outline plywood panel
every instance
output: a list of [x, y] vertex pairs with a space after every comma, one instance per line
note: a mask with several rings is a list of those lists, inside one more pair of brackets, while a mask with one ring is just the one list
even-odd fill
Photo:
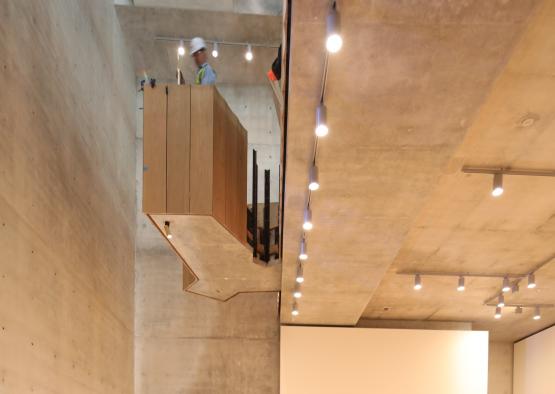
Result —
[[237, 203], [237, 195], [235, 191], [235, 181], [237, 177], [236, 152], [237, 148], [237, 140], [236, 135], [237, 121], [228, 114], [228, 119], [229, 129], [226, 135], [226, 208], [225, 225], [231, 232], [235, 234], [234, 217], [234, 209]]
[[514, 345], [514, 377], [513, 394], [551, 394], [555, 392], [555, 381], [553, 378], [553, 370], [555, 363], [555, 327], [551, 327], [522, 341], [518, 342]]
[[144, 144], [143, 153], [144, 157], [143, 192], [143, 212], [148, 213], [166, 213], [166, 122], [167, 102], [166, 87], [160, 84], [154, 88], [147, 86], [144, 91]]
[[216, 90], [214, 93], [214, 140], [213, 163], [213, 215], [220, 223], [225, 224], [225, 208], [226, 190], [225, 192], [226, 161], [225, 148], [226, 144], [225, 137], [227, 131], [226, 127], [227, 123], [226, 111], [227, 105], [223, 98]]
[[190, 169], [190, 120], [190, 85], [169, 85], [167, 121], [167, 213], [181, 214], [185, 214], [189, 213], [190, 205], [189, 173]]
[[237, 159], [238, 170], [236, 182], [237, 186], [237, 231], [236, 235], [239, 240], [246, 243], [247, 234], [246, 236], [247, 228], [247, 156], [248, 148], [247, 133], [239, 123], [239, 128], [238, 132], [239, 138], [238, 142]]
[[213, 168], [213, 94], [214, 86], [191, 86], [191, 151], [190, 174], [190, 214], [207, 215], [212, 214]]

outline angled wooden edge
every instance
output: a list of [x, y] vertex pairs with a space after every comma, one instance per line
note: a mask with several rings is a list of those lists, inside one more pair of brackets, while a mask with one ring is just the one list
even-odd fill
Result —
[[[189, 283], [183, 286], [183, 290], [189, 293], [193, 294], [214, 300], [222, 302], [226, 302], [230, 300], [236, 296], [240, 294], [261, 293], [281, 293], [281, 289], [273, 290], [247, 291], [240, 291], [233, 294], [227, 298], [219, 298], [200, 293], [195, 291], [191, 290], [191, 287], [200, 280], [193, 270], [187, 263], [185, 259], [174, 246], [165, 235], [160, 227], [156, 224], [155, 220], [151, 216], [151, 214], [145, 214], [149, 219], [162, 236], [165, 241], [169, 244], [171, 248], [177, 256], [182, 260], [183, 266], [191, 275], [194, 279]], [[225, 226], [221, 226], [224, 227], [231, 235], [231, 233]], [[254, 264], [258, 264], [257, 262], [253, 261]], [[220, 225], [222, 224], [216, 220]], [[164, 213], [159, 215], [165, 215]]]

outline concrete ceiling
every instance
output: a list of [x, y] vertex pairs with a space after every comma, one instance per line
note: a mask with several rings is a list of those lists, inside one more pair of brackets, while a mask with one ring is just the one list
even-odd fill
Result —
[[246, 14], [271, 15], [281, 15], [283, 6], [283, 0], [132, 0], [136, 6], [149, 7], [164, 7], [180, 9], [231, 12]]
[[[163, 8], [116, 6], [118, 17], [127, 42], [130, 48], [136, 75], [142, 77], [144, 72], [160, 81], [174, 81], [176, 74], [177, 58], [176, 54], [177, 42], [155, 41], [156, 36], [191, 38], [198, 35], [209, 41], [215, 40], [276, 45], [281, 44], [282, 20], [281, 16], [247, 15], [229, 12], [221, 12], [182, 10]], [[218, 74], [218, 84], [262, 84], [267, 83], [266, 73], [277, 55], [277, 48], [254, 47], [254, 60], [249, 63], [244, 58], [245, 47], [219, 46], [220, 56], [215, 59], [210, 57], [209, 61]], [[195, 66], [193, 61], [188, 55], [179, 62], [186, 81], [192, 82], [194, 78]]]
[[[293, 3], [285, 203], [282, 323], [354, 325], [362, 315], [367, 318], [474, 321], [474, 327], [491, 329], [498, 339], [512, 339], [553, 323], [555, 315], [548, 311], [539, 324], [527, 316], [511, 317], [491, 324], [493, 311], [481, 304], [498, 290], [499, 282], [484, 279], [470, 280], [465, 294], [456, 294], [454, 280], [426, 279], [426, 289], [415, 295], [410, 278], [396, 275], [394, 271], [407, 269], [453, 271], [510, 272], [530, 269], [555, 252], [552, 244], [555, 180], [551, 178], [506, 178], [506, 194], [494, 202], [490, 196], [491, 176], [460, 174], [461, 165], [508, 165], [529, 168], [555, 169], [553, 121], [555, 107], [552, 98], [554, 48], [553, 13], [550, 3], [531, 0], [467, 1], [428, 1], [392, 2], [384, 0], [339, 2], [344, 46], [340, 53], [331, 57], [326, 97], [331, 134], [319, 142], [320, 190], [313, 194], [312, 206], [315, 228], [308, 236], [309, 252], [299, 316], [292, 319], [290, 312], [302, 213], [306, 197], [307, 172], [313, 144], [314, 110], [317, 103], [324, 56], [326, 2], [311, 1]], [[555, 275], [549, 265], [537, 275], [544, 282], [535, 293], [522, 291], [513, 297], [542, 303], [554, 299]], [[527, 116], [539, 120], [526, 129], [520, 123]], [[392, 307], [386, 316], [382, 308]]]

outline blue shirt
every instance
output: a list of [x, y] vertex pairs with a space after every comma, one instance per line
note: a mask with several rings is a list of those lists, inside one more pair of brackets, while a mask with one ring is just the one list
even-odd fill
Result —
[[216, 83], [216, 73], [208, 63], [204, 63], [197, 71], [195, 82], [196, 84], [205, 85], [212, 85]]

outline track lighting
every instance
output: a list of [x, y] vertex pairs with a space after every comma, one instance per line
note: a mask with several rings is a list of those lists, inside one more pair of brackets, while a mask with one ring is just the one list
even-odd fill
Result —
[[314, 191], [318, 190], [320, 186], [319, 181], [319, 174], [318, 167], [314, 164], [310, 167], [309, 174], [309, 184], [308, 186], [309, 190]]
[[422, 289], [422, 282], [420, 274], [416, 274], [414, 280], [414, 288], [415, 290], [419, 290]]
[[503, 186], [503, 174], [501, 173], [495, 173], [494, 176], [493, 181], [492, 196], [497, 197], [498, 197], [502, 195], [504, 191]]
[[520, 306], [517, 306], [515, 309], [515, 314], [522, 314], [523, 310], [524, 309]]
[[252, 48], [251, 44], [248, 44], [246, 53], [245, 54], [245, 59], [249, 62], [251, 62], [253, 59], [253, 55]]
[[308, 259], [307, 251], [307, 247], [305, 238], [303, 237], [301, 241], [300, 248], [299, 259], [304, 261]]
[[297, 283], [294, 290], [293, 295], [294, 298], [298, 299], [302, 297], [302, 293], [300, 288], [300, 284]]
[[510, 291], [511, 291], [511, 285], [508, 276], [505, 276], [503, 280], [503, 284], [502, 291], [506, 293]]
[[503, 308], [505, 306], [505, 302], [504, 295], [502, 294], [500, 294], [498, 298], [498, 300], [497, 307], [499, 308]]
[[164, 228], [165, 234], [168, 239], [172, 239], [172, 235], [170, 229], [170, 223], [169, 221], [165, 221], [164, 224]]
[[535, 275], [534, 273], [530, 273], [529, 275], [528, 273], [528, 282], [527, 287], [530, 289], [532, 289], [536, 287]]
[[312, 212], [309, 206], [305, 210], [304, 215], [304, 219], [303, 224], [302, 226], [304, 230], [309, 231], [313, 228], [312, 217]]
[[457, 291], [461, 292], [465, 290], [465, 280], [464, 276], [460, 276], [458, 280], [458, 284]]
[[328, 52], [332, 53], [336, 53], [341, 49], [343, 42], [342, 38], [340, 34], [339, 23], [339, 16], [336, 9], [335, 1], [329, 11], [327, 18], [327, 31], [326, 48]]
[[178, 52], [178, 56], [182, 56], [181, 57], [185, 55], [185, 48], [184, 41], [182, 40], [180, 40], [177, 52]]
[[541, 318], [540, 307], [536, 306], [535, 309], [534, 315], [533, 318], [535, 320], [540, 320]]
[[218, 43], [216, 42], [213, 43], [212, 55], [215, 59], [216, 58], [219, 56]]
[[301, 262], [299, 262], [297, 266], [296, 278], [295, 279], [297, 283], [303, 283], [304, 281], [303, 266]]
[[298, 316], [299, 314], [298, 306], [296, 300], [293, 304], [292, 310], [291, 314], [294, 316]]
[[517, 293], [520, 289], [518, 283], [514, 283], [511, 288], [511, 292], [513, 293]]
[[327, 124], [327, 110], [325, 105], [322, 101], [318, 106], [316, 110], [316, 123], [315, 134], [319, 137], [323, 137], [327, 135], [329, 131]]
[[496, 307], [495, 312], [494, 318], [496, 319], [500, 319], [502, 315], [502, 311], [500, 307]]

